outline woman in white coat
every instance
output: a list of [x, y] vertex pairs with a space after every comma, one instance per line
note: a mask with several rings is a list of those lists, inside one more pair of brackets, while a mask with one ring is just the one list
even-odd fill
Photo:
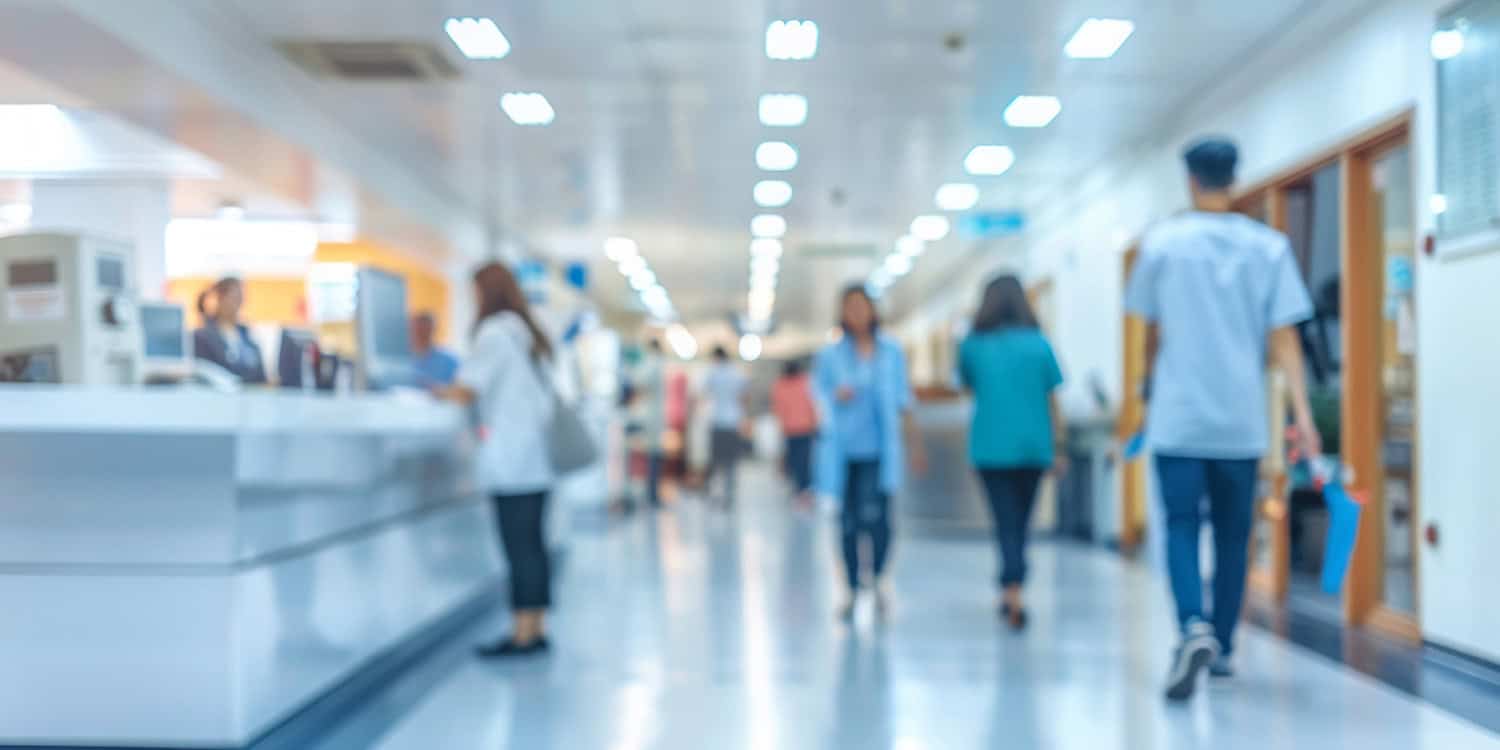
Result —
[[489, 263], [474, 273], [479, 313], [470, 352], [457, 374], [457, 385], [439, 392], [444, 398], [476, 406], [482, 426], [477, 466], [482, 489], [492, 497], [509, 571], [514, 624], [512, 634], [477, 650], [482, 658], [501, 658], [541, 654], [549, 649], [544, 617], [551, 603], [551, 570], [544, 529], [548, 496], [555, 480], [548, 456], [546, 431], [552, 417], [553, 399], [545, 378], [554, 354], [551, 343], [538, 324], [512, 271], [498, 263]]

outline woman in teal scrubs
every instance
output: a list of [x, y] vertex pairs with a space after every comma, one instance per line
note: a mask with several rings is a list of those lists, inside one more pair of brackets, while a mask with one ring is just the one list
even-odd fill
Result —
[[961, 345], [959, 366], [962, 379], [974, 395], [975, 404], [970, 439], [970, 456], [988, 495], [1001, 559], [1001, 615], [1014, 630], [1024, 629], [1027, 620], [1022, 595], [1026, 574], [1025, 549], [1030, 519], [1041, 478], [1048, 469], [1065, 470], [1063, 443], [1065, 428], [1055, 392], [1063, 379], [1052, 349], [1041, 332], [1020, 281], [1016, 276], [1001, 276], [987, 286], [971, 332]]
[[904, 483], [904, 463], [909, 460], [915, 472], [925, 472], [926, 457], [911, 418], [912, 397], [904, 353], [898, 343], [880, 334], [878, 316], [872, 300], [862, 285], [846, 288], [840, 299], [842, 339], [820, 351], [815, 362], [813, 380], [816, 400], [823, 415], [817, 449], [816, 485], [821, 493], [842, 498], [841, 539], [849, 596], [839, 611], [841, 619], [851, 620], [859, 592], [866, 587], [861, 556], [862, 543], [868, 539], [870, 550], [870, 587], [875, 593], [877, 611], [882, 617], [889, 612], [889, 591], [883, 578], [891, 544], [890, 498]]

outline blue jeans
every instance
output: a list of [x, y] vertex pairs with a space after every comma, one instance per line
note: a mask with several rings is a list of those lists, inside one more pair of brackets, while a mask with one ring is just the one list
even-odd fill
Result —
[[807, 491], [812, 485], [812, 460], [814, 436], [810, 435], [788, 436], [785, 442], [784, 466], [788, 478], [799, 493]]
[[1215, 559], [1212, 623], [1225, 654], [1232, 650], [1234, 633], [1243, 607], [1259, 460], [1222, 460], [1164, 456], [1158, 455], [1155, 462], [1167, 518], [1167, 563], [1180, 624], [1185, 627], [1191, 619], [1205, 619], [1202, 578], [1199, 559], [1203, 499], [1207, 496], [1214, 537]]
[[890, 496], [880, 488], [880, 462], [876, 460], [850, 460], [847, 464], [847, 476], [841, 516], [841, 544], [845, 565], [846, 579], [852, 591], [862, 587], [860, 546], [863, 538], [870, 539], [871, 555], [871, 571], [876, 582], [883, 575], [891, 545]]

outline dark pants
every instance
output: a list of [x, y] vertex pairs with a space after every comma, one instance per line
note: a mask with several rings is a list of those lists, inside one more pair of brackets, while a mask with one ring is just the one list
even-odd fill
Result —
[[1247, 577], [1248, 555], [1258, 470], [1258, 460], [1221, 460], [1175, 457], [1157, 455], [1156, 460], [1160, 489], [1167, 515], [1167, 563], [1180, 624], [1184, 626], [1191, 620], [1204, 618], [1203, 581], [1200, 569], [1200, 530], [1203, 519], [1202, 502], [1207, 496], [1214, 536], [1215, 560], [1212, 622], [1225, 654], [1232, 650], [1234, 633], [1241, 613]]
[[647, 499], [651, 507], [661, 507], [660, 488], [665, 458], [662, 452], [650, 452], [648, 458], [647, 485], [646, 489]]
[[731, 504], [736, 500], [738, 463], [744, 446], [744, 440], [738, 429], [726, 428], [714, 428], [711, 440], [711, 457], [708, 475], [705, 480], [705, 489], [712, 489], [707, 485], [716, 477], [721, 477], [724, 483], [724, 501]]
[[880, 487], [880, 464], [878, 460], [848, 462], [841, 518], [842, 547], [847, 579], [851, 589], [859, 589], [862, 580], [860, 548], [862, 539], [870, 539], [872, 578], [878, 580], [884, 572], [891, 544], [890, 497]]
[[812, 485], [812, 459], [813, 435], [803, 435], [786, 437], [785, 447], [784, 466], [788, 478], [799, 493], [807, 491]]
[[979, 473], [988, 497], [994, 523], [994, 531], [1002, 562], [999, 583], [1005, 587], [1022, 585], [1026, 578], [1027, 566], [1025, 553], [1030, 521], [1034, 506], [1038, 487], [1043, 471], [1037, 468], [1010, 468], [1006, 469], [981, 469]]
[[550, 560], [546, 547], [544, 528], [547, 502], [546, 492], [520, 495], [495, 495], [492, 499], [496, 509], [503, 548], [509, 569], [512, 605], [515, 610], [547, 609], [551, 603], [550, 580]]

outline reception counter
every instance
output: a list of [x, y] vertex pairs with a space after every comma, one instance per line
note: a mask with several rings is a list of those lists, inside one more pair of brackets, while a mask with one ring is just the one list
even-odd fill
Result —
[[491, 592], [501, 571], [490, 513], [471, 483], [469, 433], [462, 410], [420, 398], [319, 396], [269, 392], [232, 395], [186, 390], [102, 390], [0, 386], [0, 666], [0, 745], [241, 747], [422, 630]]

